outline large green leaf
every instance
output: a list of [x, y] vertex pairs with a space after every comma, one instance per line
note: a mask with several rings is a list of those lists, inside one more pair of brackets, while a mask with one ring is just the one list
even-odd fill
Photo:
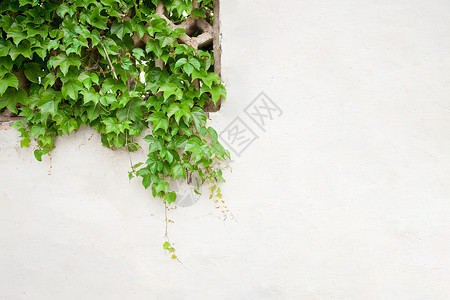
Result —
[[111, 27], [111, 33], [117, 35], [122, 40], [125, 34], [130, 34], [134, 31], [133, 30], [131, 23], [128, 21], [126, 21], [122, 23], [114, 23]]
[[9, 110], [14, 113], [18, 113], [18, 111], [16, 107], [17, 103], [26, 103], [27, 95], [25, 91], [20, 89], [18, 90], [11, 88], [10, 88], [1, 96], [0, 97], [0, 109], [5, 108], [5, 107]]
[[96, 7], [92, 9], [89, 17], [88, 20], [91, 25], [100, 29], [108, 29], [107, 24], [108, 20], [108, 16], [104, 16], [100, 13], [105, 9], [101, 7]]
[[168, 118], [164, 113], [160, 112], [155, 112], [148, 117], [148, 120], [152, 122], [153, 128], [153, 132], [155, 132], [159, 129], [161, 128], [162, 129], [166, 132], [168, 128], [169, 124], [169, 122]]
[[5, 40], [1, 38], [0, 39], [0, 56], [4, 56], [8, 55], [10, 48], [11, 50], [12, 44], [9, 40]]
[[64, 83], [61, 90], [63, 97], [68, 98], [68, 97], [75, 100], [78, 98], [78, 92], [84, 88], [78, 80], [69, 80], [68, 82]]
[[30, 45], [31, 44], [27, 41], [22, 41], [18, 46], [10, 48], [9, 54], [12, 59], [12, 60], [16, 60], [16, 59], [19, 55], [23, 55], [26, 58], [31, 58], [32, 56], [32, 51]]
[[223, 85], [219, 84], [216, 84], [209, 87], [206, 85], [202, 86], [200, 90], [200, 92], [201, 94], [205, 92], [210, 92], [213, 100], [213, 101], [215, 105], [221, 96], [226, 97], [226, 90]]
[[159, 57], [161, 56], [163, 52], [158, 41], [157, 40], [149, 39], [146, 45], [146, 52], [148, 53], [152, 52], [157, 56], [155, 57]]
[[186, 178], [186, 172], [183, 166], [179, 163], [178, 163], [172, 166], [172, 178], [175, 179], [180, 178], [180, 177], [184, 179]]
[[166, 101], [170, 96], [174, 95], [176, 99], [180, 100], [182, 97], [183, 93], [181, 89], [174, 84], [172, 83], [167, 83], [163, 85], [159, 88], [160, 93], [161, 92], [163, 92], [164, 98]]
[[7, 34], [8, 39], [9, 38], [12, 38], [15, 44], [17, 45], [23, 40], [27, 38], [27, 35], [23, 28], [19, 24], [15, 23], [13, 23], [11, 27], [7, 28], [3, 28]]
[[41, 65], [37, 63], [29, 63], [25, 65], [25, 69], [24, 73], [27, 79], [34, 83], [39, 83], [39, 77], [41, 77], [45, 75], [45, 73], [42, 69]]
[[61, 95], [53, 90], [45, 90], [41, 95], [41, 100], [37, 103], [37, 107], [40, 109], [42, 114], [44, 115], [51, 114], [54, 118], [58, 113], [58, 106], [61, 100]]
[[197, 129], [198, 130], [199, 130], [201, 126], [205, 124], [207, 120], [206, 116], [204, 112], [201, 108], [196, 106], [197, 107], [193, 107], [191, 113], [194, 123]]
[[1, 79], [0, 80], [0, 95], [3, 95], [9, 86], [10, 87], [18, 88], [18, 80], [16, 76], [14, 74], [8, 73]]
[[51, 60], [52, 64], [52, 65], [55, 69], [58, 65], [60, 67], [61, 71], [64, 75], [66, 75], [68, 71], [70, 66], [76, 66], [78, 69], [81, 65], [81, 60], [79, 56], [72, 54], [68, 56], [64, 53], [62, 53], [57, 56], [52, 59], [54, 60]]
[[175, 202], [176, 198], [177, 197], [175, 192], [169, 192], [165, 194], [164, 200], [169, 204], [170, 204], [174, 202]]

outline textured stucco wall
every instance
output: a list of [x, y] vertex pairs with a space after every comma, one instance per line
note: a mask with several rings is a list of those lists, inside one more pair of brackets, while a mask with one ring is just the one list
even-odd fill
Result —
[[[214, 125], [222, 131], [238, 116], [259, 137], [232, 163], [232, 172], [224, 172], [228, 182], [223, 186], [224, 199], [236, 218], [224, 222], [220, 211], [206, 197], [190, 207], [170, 211], [170, 236], [183, 263], [171, 261], [162, 249], [164, 209], [137, 181], [127, 182], [128, 156], [125, 152], [113, 152], [101, 146], [98, 136], [88, 128], [58, 140], [51, 164], [47, 157], [42, 164], [35, 161], [31, 150], [19, 148], [15, 130], [0, 130], [0, 299], [385, 299], [450, 299], [450, 247], [450, 2], [442, 0], [244, 1], [222, 0], [223, 74], [229, 95], [220, 112], [213, 116]], [[284, 112], [260, 129], [243, 111], [262, 90]], [[135, 152], [132, 157], [136, 161], [144, 154]]]

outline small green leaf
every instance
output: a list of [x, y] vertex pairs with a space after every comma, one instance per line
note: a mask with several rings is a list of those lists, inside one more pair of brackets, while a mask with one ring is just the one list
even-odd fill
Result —
[[165, 201], [169, 204], [173, 203], [176, 199], [176, 197], [177, 197], [175, 192], [169, 192], [168, 194], [167, 192], [164, 198]]
[[68, 134], [69, 134], [73, 131], [77, 129], [78, 129], [78, 124], [75, 119], [72, 118], [64, 120], [61, 124], [61, 128]]
[[200, 62], [195, 58], [191, 58], [190, 57], [189, 62], [195, 69], [199, 70], [201, 66]]
[[35, 125], [30, 128], [30, 131], [33, 136], [33, 137], [37, 137], [41, 135], [45, 135], [46, 132], [45, 127], [37, 125]]
[[189, 63], [187, 63], [183, 65], [183, 70], [189, 75], [191, 75], [194, 69], [194, 66]]
[[153, 153], [154, 152], [162, 149], [163, 147], [163, 142], [159, 139], [157, 140], [156, 140], [150, 144], [149, 145], [149, 153]]
[[142, 176], [149, 174], [150, 174], [150, 170], [147, 168], [143, 168], [139, 170], [138, 170], [136, 174], [138, 176], [144, 177]]
[[155, 137], [151, 135], [148, 135], [144, 137], [143, 140], [149, 143], [152, 143], [155, 139]]
[[171, 248], [171, 244], [169, 242], [165, 242], [163, 245], [163, 249], [165, 250], [169, 250]]
[[39, 150], [35, 150], [34, 153], [35, 158], [39, 161], [43, 161], [42, 160], [43, 151]]
[[215, 105], [221, 96], [226, 97], [226, 90], [222, 84], [216, 84], [210, 87], [209, 87], [206, 85], [202, 86], [200, 90], [201, 95], [202, 94], [205, 92], [210, 92], [214, 103]]
[[133, 56], [134, 56], [136, 60], [140, 60], [141, 58], [145, 56], [145, 55], [143, 50], [139, 48], [136, 48], [132, 50], [133, 54]]
[[30, 138], [27, 137], [27, 138], [22, 139], [20, 143], [20, 147], [22, 148], [25, 147], [29, 147], [30, 143]]
[[56, 78], [54, 74], [52, 73], [48, 73], [44, 78], [42, 82], [44, 86], [45, 90], [48, 86], [53, 86], [56, 80]]
[[114, 23], [111, 27], [111, 33], [116, 35], [121, 39], [123, 39], [124, 35], [132, 33], [133, 31], [131, 24], [129, 21], [125, 21], [124, 23]]
[[151, 175], [149, 174], [145, 175], [144, 175], [142, 180], [142, 184], [146, 190], [149, 186], [150, 186], [152, 182]]
[[166, 101], [170, 96], [175, 95], [177, 100], [179, 100], [181, 99], [183, 94], [182, 90], [172, 83], [167, 83], [163, 85], [159, 88], [160, 93], [161, 92], [163, 92], [164, 98]]
[[187, 59], [186, 58], [182, 58], [178, 60], [175, 65], [175, 68], [177, 68], [181, 66], [182, 66], [187, 63]]

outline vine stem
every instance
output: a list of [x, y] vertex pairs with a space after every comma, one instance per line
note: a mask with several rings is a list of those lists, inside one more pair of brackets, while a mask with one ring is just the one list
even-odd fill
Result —
[[115, 70], [114, 66], [113, 66], [108, 54], [104, 45], [103, 44], [102, 42], [102, 46], [105, 52], [106, 56], [111, 68], [111, 70], [113, 73], [115, 79], [117, 80], [118, 78], [115, 72]]
[[[130, 152], [128, 149], [128, 136], [129, 135], [125, 134], [126, 141], [125, 146], [127, 150], [129, 158], [130, 164], [132, 170], [135, 171], [134, 167], [133, 169], [133, 164]], [[131, 105], [133, 101], [133, 99], [131, 99], [129, 107], [127, 113], [126, 119], [128, 122], [129, 118], [129, 114], [131, 107]], [[134, 92], [136, 89], [137, 83], [136, 85], [135, 83]]]
[[[164, 233], [165, 238], [170, 245], [170, 240], [168, 234], [168, 211], [167, 202], [164, 200], [163, 199], [165, 211], [165, 235]], [[177, 256], [175, 256], [177, 261], [182, 264], [182, 263]]]
[[163, 200], [165, 207], [165, 238], [166, 238], [169, 243], [170, 241], [169, 242], [168, 232], [168, 216], [167, 218], [168, 213], [168, 209], [166, 201]]

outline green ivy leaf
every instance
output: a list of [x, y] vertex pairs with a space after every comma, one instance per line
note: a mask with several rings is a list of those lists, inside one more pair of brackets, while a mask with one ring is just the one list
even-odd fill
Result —
[[167, 46], [172, 46], [174, 42], [174, 40], [173, 36], [160, 33], [157, 33], [156, 35], [156, 39], [160, 41], [161, 48], [165, 48]]
[[189, 75], [191, 75], [194, 69], [194, 66], [189, 63], [187, 63], [183, 65], [183, 70]]
[[171, 95], [175, 95], [176, 99], [178, 99], [178, 100], [182, 98], [183, 93], [179, 87], [172, 83], [167, 83], [163, 85], [159, 88], [160, 93], [161, 92], [163, 92], [164, 98], [166, 101]]
[[195, 69], [200, 70], [201, 66], [200, 62], [195, 58], [191, 58], [190, 57], [189, 62]]
[[163, 245], [163, 249], [168, 251], [171, 247], [171, 244], [169, 242], [165, 242]]
[[151, 39], [147, 41], [146, 48], [146, 52], [149, 53], [153, 52], [156, 56], [156, 57], [160, 57], [161, 56], [163, 52], [160, 46], [158, 41]]
[[150, 174], [150, 170], [147, 168], [143, 168], [139, 170], [136, 173], [137, 176], [141, 176], [141, 177], [145, 175]]
[[76, 66], [78, 69], [81, 65], [81, 61], [80, 57], [73, 54], [72, 54], [68, 56], [66, 54], [62, 53], [52, 59], [51, 62], [52, 65], [55, 69], [58, 65], [60, 67], [61, 71], [64, 75], [66, 75], [68, 71], [70, 66]]
[[1, 79], [0, 80], [0, 96], [4, 94], [8, 87], [13, 87], [17, 89], [18, 87], [18, 80], [16, 76], [14, 74], [8, 73]]
[[130, 34], [134, 31], [133, 30], [131, 23], [128, 21], [123, 22], [125, 23], [114, 23], [111, 27], [111, 33], [116, 35], [117, 36], [122, 40], [125, 34]]
[[133, 54], [133, 56], [134, 56], [136, 60], [140, 60], [141, 58], [145, 56], [145, 55], [143, 50], [139, 48], [136, 48], [132, 50]]
[[53, 90], [47, 90], [39, 96], [41, 97], [40, 101], [37, 103], [37, 107], [41, 110], [42, 115], [51, 114], [54, 118], [58, 113], [58, 106], [61, 100], [60, 95], [61, 94], [59, 94]]
[[159, 129], [161, 128], [162, 129], [166, 132], [168, 128], [169, 124], [169, 121], [167, 117], [164, 113], [160, 112], [155, 112], [148, 117], [148, 120], [152, 122], [153, 128], [153, 132], [155, 132]]
[[0, 97], [0, 109], [5, 108], [5, 107], [10, 111], [17, 114], [18, 112], [17, 108], [16, 107], [17, 103], [26, 102], [27, 96], [26, 92], [22, 89], [16, 90], [12, 88], [10, 88], [1, 96]]
[[9, 52], [10, 57], [14, 60], [20, 55], [22, 55], [26, 58], [27, 58], [31, 59], [32, 55], [32, 53], [29, 42], [25, 41], [23, 42], [22, 42], [16, 47], [12, 47]]
[[64, 83], [61, 90], [63, 97], [68, 98], [68, 97], [75, 100], [78, 98], [78, 92], [83, 89], [82, 85], [81, 84], [78, 80], [69, 80], [68, 82]]
[[57, 15], [62, 18], [68, 13], [70, 17], [71, 16], [75, 13], [73, 6], [71, 6], [67, 3], [64, 3], [60, 5], [56, 11]]
[[155, 137], [151, 135], [147, 135], [142, 139], [145, 141], [149, 143], [152, 143], [155, 139]]
[[202, 94], [205, 92], [210, 92], [214, 103], [215, 105], [221, 96], [226, 97], [226, 91], [223, 85], [219, 84], [212, 85], [214, 86], [209, 87], [206, 85], [202, 86], [200, 90], [201, 95]]
[[8, 55], [10, 48], [11, 50], [12, 44], [9, 40], [4, 40], [0, 38], [0, 56], [4, 56]]
[[147, 32], [147, 28], [143, 25], [138, 23], [139, 24], [134, 24], [133, 31], [136, 32], [137, 35], [140, 40]]
[[40, 65], [36, 63], [29, 63], [25, 65], [25, 69], [24, 73], [27, 79], [34, 83], [39, 83], [39, 78], [45, 75], [45, 73], [42, 69]]
[[146, 190], [149, 186], [150, 186], [152, 182], [151, 176], [149, 173], [148, 175], [144, 175], [142, 180], [142, 184]]
[[22, 139], [20, 143], [20, 147], [22, 148], [25, 147], [29, 147], [30, 143], [30, 138], [27, 137], [27, 138]]
[[153, 142], [149, 144], [149, 153], [154, 153], [152, 152], [158, 151], [163, 149], [163, 143], [162, 141], [158, 139]]
[[41, 161], [42, 161], [42, 155], [44, 155], [43, 151], [39, 150], [35, 150], [34, 153], [34, 157], [35, 155], [36, 160]]
[[207, 119], [205, 114], [203, 110], [199, 107], [195, 106], [196, 107], [193, 107], [191, 112], [194, 123], [197, 130], [200, 130], [200, 127], [206, 123]]
[[206, 71], [204, 70], [199, 70], [201, 71], [194, 70], [192, 76], [192, 78], [193, 80], [198, 78], [202, 80], [202, 81], [206, 86], [210, 88], [213, 82], [220, 84], [220, 79], [218, 75], [214, 73], [206, 73]]
[[7, 28], [3, 28], [3, 30], [7, 33], [7, 37], [10, 38], [12, 38], [15, 44], [17, 45], [23, 40], [27, 38], [27, 34], [26, 33], [20, 25], [16, 23], [13, 23], [11, 27]]
[[169, 204], [173, 203], [174, 201], [175, 203], [176, 197], [177, 197], [175, 192], [169, 192], [168, 194], [167, 192], [164, 198], [165, 201]]
[[77, 129], [78, 129], [78, 124], [76, 120], [72, 118], [68, 118], [70, 119], [65, 119], [61, 124], [61, 128], [68, 134], [69, 134], [73, 131]]
[[177, 68], [186, 64], [187, 63], [187, 59], [186, 58], [182, 58], [178, 60], [175, 65], [175, 68]]
[[178, 124], [182, 116], [185, 116], [187, 119], [188, 120], [190, 119], [191, 113], [189, 106], [185, 103], [182, 104], [178, 103], [174, 103], [168, 108], [167, 115], [170, 118], [173, 114], [175, 117], [175, 119]]
[[108, 19], [108, 17], [104, 16], [101, 15], [101, 11], [105, 9], [102, 7], [96, 7], [92, 9], [90, 14], [88, 18], [89, 23], [94, 27], [96, 27], [100, 29], [108, 29], [107, 25]]
[[177, 179], [181, 177], [181, 178], [185, 179], [186, 177], [186, 172], [183, 166], [179, 163], [178, 163], [172, 166], [172, 177], [173, 179]]
[[86, 90], [85, 90], [81, 92], [83, 95], [84, 96], [83, 99], [84, 104], [89, 104], [89, 102], [93, 102], [96, 106], [99, 103], [100, 99], [100, 95], [94, 91]]
[[45, 89], [49, 86], [53, 86], [56, 80], [56, 78], [54, 74], [52, 73], [48, 73], [44, 78], [42, 82], [43, 85]]
[[30, 131], [33, 136], [33, 137], [37, 137], [41, 135], [45, 135], [46, 132], [45, 127], [39, 125], [35, 125], [30, 128]]

